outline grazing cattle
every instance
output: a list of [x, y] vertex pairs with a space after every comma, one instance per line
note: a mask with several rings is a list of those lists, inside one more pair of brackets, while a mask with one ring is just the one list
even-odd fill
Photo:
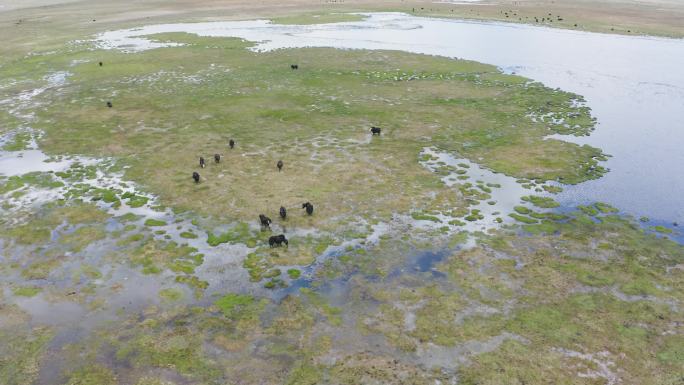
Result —
[[218, 154], [215, 154], [214, 157], [215, 163], [219, 163], [221, 158], [222, 157]]
[[205, 159], [202, 157], [200, 157], [199, 160], [199, 164], [201, 168], [205, 168]]
[[194, 179], [195, 183], [199, 183], [200, 179], [200, 174], [197, 172], [193, 172], [192, 177]]
[[312, 204], [309, 202], [305, 202], [307, 203], [302, 204], [302, 208], [306, 209], [306, 213], [309, 215], [312, 215], [313, 213], [314, 208]]
[[280, 216], [282, 219], [286, 219], [287, 214], [286, 209], [285, 207], [281, 206], [279, 212]]
[[103, 62], [101, 60], [99, 63], [100, 68], [101, 67], [103, 66]]
[[235, 145], [235, 141], [232, 139], [229, 140], [229, 145], [231, 149], [233, 149]]
[[297, 64], [293, 64], [290, 66], [292, 70], [297, 70], [299, 68]]
[[262, 227], [270, 227], [270, 223], [273, 221], [271, 219], [260, 213], [259, 218]]
[[273, 236], [269, 237], [269, 243], [270, 247], [279, 246], [280, 246], [284, 243], [287, 246], [289, 246], [288, 241], [284, 235], [285, 234], [279, 234], [281, 235]]
[[381, 133], [381, 129], [382, 128], [373, 126], [372, 125], [371, 130], [372, 135], [380, 135]]
[[279, 160], [277, 163], [277, 167], [280, 173], [280, 171], [281, 171], [284, 164], [282, 160]]
[[107, 107], [112, 108], [113, 106], [113, 105], [111, 101], [107, 101], [106, 103]]

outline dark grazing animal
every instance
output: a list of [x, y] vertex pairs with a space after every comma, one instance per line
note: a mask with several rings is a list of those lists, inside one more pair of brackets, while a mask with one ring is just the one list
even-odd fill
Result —
[[106, 103], [107, 107], [112, 108], [113, 106], [113, 105], [111, 101], [107, 101]]
[[305, 202], [307, 203], [302, 204], [302, 208], [306, 209], [306, 213], [309, 215], [312, 215], [313, 213], [314, 208], [312, 204], [309, 202]]
[[200, 174], [197, 172], [193, 172], [192, 177], [194, 179], [195, 183], [199, 183], [200, 179]]
[[281, 171], [284, 164], [282, 160], [279, 160], [277, 163], [277, 167], [280, 173], [280, 171]]
[[292, 70], [297, 70], [299, 68], [298, 65], [299, 64], [293, 64], [290, 66]]
[[220, 154], [214, 154], [214, 157], [215, 163], [219, 163], [221, 158]]
[[235, 141], [232, 139], [229, 140], [229, 145], [231, 149], [233, 149], [235, 145]]
[[380, 135], [381, 133], [381, 128], [379, 127], [372, 126], [370, 132], [371, 130], [372, 135]]
[[279, 212], [280, 216], [282, 219], [286, 219], [287, 213], [286, 208], [282, 206], [281, 205]]
[[269, 237], [269, 243], [270, 247], [278, 246], [282, 246], [283, 242], [286, 246], [289, 246], [288, 241], [284, 235], [285, 234], [282, 234], [278, 235]]
[[101, 67], [103, 66], [103, 62], [101, 60], [99, 63], [100, 68]]
[[202, 157], [200, 157], [199, 160], [199, 164], [201, 168], [204, 168], [206, 164], [205, 163], [205, 159]]
[[262, 227], [270, 227], [270, 222], [271, 224], [272, 220], [266, 216], [260, 213], [259, 218]]

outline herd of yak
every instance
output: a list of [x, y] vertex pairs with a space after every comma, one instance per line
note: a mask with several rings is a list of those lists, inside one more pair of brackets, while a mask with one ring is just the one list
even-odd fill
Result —
[[[271, 247], [283, 245], [288, 246], [288, 241], [284, 234], [269, 237], [269, 244]], [[262, 229], [270, 229], [271, 219], [263, 214], [259, 214], [259, 218]], [[310, 202], [302, 203], [302, 209], [305, 209], [306, 213], [310, 216], [313, 214], [314, 208]], [[381, 127], [372, 126], [370, 130], [372, 135], [381, 135]], [[280, 217], [284, 220], [287, 216], [287, 211], [285, 207], [281, 206], [279, 210]], [[199, 183], [201, 178], [199, 172], [193, 171], [192, 176], [195, 183]], [[204, 157], [200, 156], [199, 159], [199, 164], [200, 168], [206, 168], [206, 162]], [[280, 172], [284, 166], [284, 162], [280, 160], [275, 164], [279, 172]], [[220, 163], [221, 158], [221, 154], [214, 154], [214, 159], [215, 163]], [[235, 141], [230, 138], [229, 143], [230, 150], [235, 148]], [[289, 67], [293, 70], [297, 70], [299, 68], [297, 64], [293, 64]], [[107, 107], [111, 108], [114, 106], [110, 100], [106, 102]], [[102, 67], [103, 63], [99, 61], [99, 66]]]

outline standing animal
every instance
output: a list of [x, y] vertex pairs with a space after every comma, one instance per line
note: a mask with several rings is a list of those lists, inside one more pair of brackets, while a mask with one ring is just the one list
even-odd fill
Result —
[[288, 241], [284, 235], [285, 234], [279, 234], [281, 235], [273, 236], [269, 237], [269, 243], [270, 247], [279, 246], [280, 246], [284, 243], [286, 246], [290, 246], [289, 245]]
[[214, 154], [214, 157], [215, 163], [219, 163], [221, 158], [222, 157], [218, 154]]
[[232, 139], [229, 140], [229, 145], [231, 149], [233, 149], [235, 145], [235, 141]]
[[279, 173], [282, 169], [284, 164], [282, 160], [279, 160], [277, 163], [277, 167], [279, 171]]
[[381, 128], [379, 127], [372, 126], [370, 132], [371, 130], [372, 135], [380, 135], [381, 133]]
[[282, 219], [286, 219], [287, 213], [286, 208], [282, 206], [281, 205], [279, 212], [280, 216]]
[[292, 70], [297, 70], [299, 68], [298, 65], [299, 64], [293, 64], [290, 66]]
[[199, 160], [199, 164], [201, 168], [205, 168], [205, 159], [202, 157], [200, 157]]
[[200, 174], [197, 172], [193, 172], [192, 177], [194, 179], [195, 183], [199, 183], [200, 179]]
[[100, 68], [101, 67], [103, 66], [103, 62], [101, 60], [99, 63]]
[[262, 227], [269, 227], [270, 229], [270, 224], [272, 221], [271, 219], [260, 213], [259, 218]]
[[306, 209], [306, 213], [309, 215], [312, 215], [313, 213], [314, 208], [312, 204], [309, 202], [305, 202], [307, 203], [302, 204], [302, 208]]
[[107, 101], [106, 103], [107, 107], [112, 108], [113, 106], [113, 105], [111, 101]]

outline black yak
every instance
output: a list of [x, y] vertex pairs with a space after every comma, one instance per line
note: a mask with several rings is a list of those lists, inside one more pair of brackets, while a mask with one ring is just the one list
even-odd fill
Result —
[[381, 128], [379, 127], [372, 126], [370, 132], [371, 130], [372, 135], [380, 135], [381, 133]]
[[297, 70], [299, 68], [298, 65], [299, 64], [293, 64], [290, 66], [292, 70]]
[[205, 168], [205, 159], [202, 157], [200, 157], [199, 160], [199, 164], [201, 168]]
[[288, 241], [284, 235], [285, 234], [279, 234], [281, 235], [273, 236], [269, 237], [269, 243], [270, 247], [279, 246], [280, 246], [284, 243], [287, 246], [289, 246]]
[[307, 203], [302, 204], [302, 208], [306, 209], [306, 213], [309, 215], [312, 215], [313, 213], [314, 208], [312, 204], [309, 202], [305, 202]]
[[287, 214], [286, 209], [285, 207], [281, 206], [279, 212], [280, 216], [282, 219], [286, 219]]
[[262, 227], [270, 227], [270, 222], [271, 224], [272, 220], [266, 216], [262, 214], [260, 214], [259, 217], [260, 222]]
[[233, 149], [235, 145], [235, 141], [232, 139], [229, 140], [229, 145], [231, 149]]
[[279, 171], [279, 173], [282, 169], [284, 164], [282, 160], [279, 160], [277, 163], [277, 167]]
[[200, 179], [200, 174], [197, 172], [193, 172], [192, 177], [194, 179], [195, 183], [199, 183]]
[[214, 154], [214, 157], [215, 163], [219, 163], [221, 158], [222, 157], [218, 154]]
[[107, 107], [112, 108], [113, 106], [113, 105], [111, 101], [107, 101], [106, 103]]

